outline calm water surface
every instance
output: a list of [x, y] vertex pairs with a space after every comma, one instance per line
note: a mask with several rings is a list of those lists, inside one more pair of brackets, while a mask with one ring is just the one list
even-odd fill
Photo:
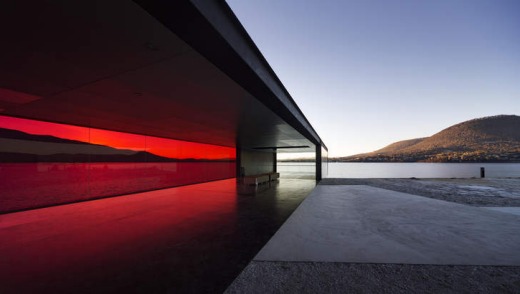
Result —
[[[480, 177], [480, 167], [484, 167], [486, 172], [486, 177], [496, 178], [501, 177], [520, 177], [520, 163], [328, 163], [328, 178], [408, 178], [412, 177], [423, 178], [461, 178]], [[278, 163], [278, 170], [282, 175], [286, 175], [308, 173], [313, 173], [315, 166], [311, 163], [284, 163]]]

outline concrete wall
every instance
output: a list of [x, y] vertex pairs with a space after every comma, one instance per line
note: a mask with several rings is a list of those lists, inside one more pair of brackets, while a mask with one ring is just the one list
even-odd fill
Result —
[[258, 151], [242, 150], [240, 156], [240, 166], [241, 166], [245, 176], [262, 174], [265, 173], [274, 172], [276, 163], [275, 159], [276, 153], [272, 152], [264, 151]]

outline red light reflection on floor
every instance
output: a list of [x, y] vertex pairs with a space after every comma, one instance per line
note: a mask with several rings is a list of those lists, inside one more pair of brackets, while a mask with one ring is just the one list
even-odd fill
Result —
[[[232, 179], [125, 196], [10, 214], [0, 215], [0, 293], [33, 293], [52, 292], [56, 293], [76, 289], [80, 292], [107, 287], [106, 292], [116, 292], [121, 289], [132, 289], [134, 284], [154, 282], [154, 278], [150, 276], [160, 274], [161, 268], [176, 266], [179, 258], [177, 251], [185, 245], [197, 246], [197, 238], [215, 233], [222, 234], [236, 229], [236, 181]], [[119, 289], [111, 288], [114, 284], [118, 284]]]

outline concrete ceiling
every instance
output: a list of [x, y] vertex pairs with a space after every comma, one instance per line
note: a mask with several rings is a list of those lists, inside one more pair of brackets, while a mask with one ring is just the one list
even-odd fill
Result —
[[243, 83], [238, 83], [222, 70], [137, 4], [126, 0], [97, 1], [76, 0], [72, 1], [9, 1], [0, 4], [0, 30], [3, 44], [0, 49], [0, 114], [176, 139], [242, 148], [293, 147], [288, 149], [296, 152], [316, 150], [311, 137], [302, 135], [302, 127], [288, 117], [280, 118], [287, 112], [283, 105], [268, 107], [258, 95], [253, 96]]

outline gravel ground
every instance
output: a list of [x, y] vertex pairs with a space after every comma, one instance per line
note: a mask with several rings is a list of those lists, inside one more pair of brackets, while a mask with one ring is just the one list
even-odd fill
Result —
[[520, 267], [478, 266], [448, 266], [426, 265], [389, 264], [320, 263], [312, 262], [271, 262], [253, 261], [248, 266], [228, 289], [225, 293], [520, 293]]
[[520, 207], [520, 178], [486, 178], [482, 179], [478, 178], [462, 179], [356, 179], [334, 178], [326, 178], [319, 183], [322, 185], [367, 185], [390, 190], [423, 196], [436, 199], [474, 206], [501, 207]]

